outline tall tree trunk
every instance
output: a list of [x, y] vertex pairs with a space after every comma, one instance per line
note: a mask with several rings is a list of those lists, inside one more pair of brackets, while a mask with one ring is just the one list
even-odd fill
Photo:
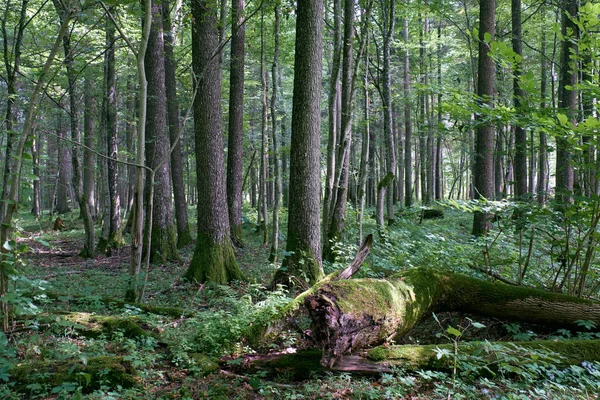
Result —
[[[495, 0], [480, 1], [479, 51], [477, 95], [482, 105], [486, 105], [491, 108], [493, 104], [494, 86], [494, 63], [489, 53], [491, 44], [485, 39], [488, 34], [488, 40], [493, 40], [495, 32]], [[479, 116], [480, 122], [476, 128], [475, 149], [475, 162], [473, 170], [474, 195], [475, 199], [491, 199], [494, 194], [493, 181], [493, 158], [494, 126], [490, 121], [482, 122], [487, 117]], [[472, 233], [476, 236], [482, 236], [487, 234], [491, 226], [491, 214], [478, 211], [474, 215], [473, 228]]]
[[174, 33], [172, 25], [170, 11], [170, 0], [162, 0], [162, 18], [164, 41], [164, 80], [166, 93], [166, 110], [168, 121], [170, 147], [174, 146], [173, 150], [170, 155], [170, 169], [172, 184], [175, 216], [177, 232], [177, 247], [180, 248], [185, 246], [191, 242], [191, 238], [188, 220], [188, 205], [186, 200], [183, 167], [183, 158], [181, 148], [181, 129], [179, 115], [179, 107], [177, 97], [177, 83], [175, 73], [174, 44], [175, 46]]
[[262, 103], [261, 134], [261, 151], [260, 174], [260, 205], [262, 217], [263, 246], [267, 246], [269, 241], [268, 226], [268, 168], [269, 164], [268, 155], [268, 117], [267, 94], [267, 72], [265, 68], [264, 51], [264, 9], [261, 9], [261, 26], [260, 49], [260, 67]]
[[[83, 189], [83, 175], [80, 154], [80, 150], [76, 143], [80, 143], [81, 139], [80, 128], [80, 113], [78, 103], [78, 95], [76, 73], [71, 45], [71, 40], [70, 35], [63, 36], [63, 46], [65, 57], [64, 62], [66, 69], [68, 82], [70, 121], [71, 139], [73, 143], [70, 148], [72, 165], [72, 183], [84, 225], [85, 240], [82, 249], [79, 254], [83, 257], [93, 257], [95, 248], [95, 237], [93, 216], [89, 203], [85, 197]], [[58, 0], [53, 0], [61, 21], [68, 17], [69, 10], [65, 9]]]
[[[515, 109], [518, 115], [522, 114], [522, 109], [525, 98], [526, 92], [521, 88], [520, 83], [522, 72], [522, 65], [520, 59], [522, 56], [522, 33], [521, 10], [521, 0], [511, 0], [512, 32], [512, 48], [514, 53], [518, 56], [513, 67], [513, 100]], [[514, 160], [515, 198], [519, 200], [526, 200], [528, 195], [527, 180], [528, 175], [527, 162], [527, 133], [525, 129], [518, 120], [515, 126], [515, 156]]]
[[341, 80], [342, 89], [341, 118], [339, 145], [336, 157], [334, 183], [335, 189], [332, 194], [330, 212], [331, 221], [324, 241], [324, 258], [334, 262], [335, 256], [333, 249], [333, 244], [342, 241], [345, 228], [346, 216], [346, 208], [348, 197], [348, 190], [350, 153], [352, 134], [353, 67], [354, 62], [353, 53], [355, 5], [354, 0], [346, 0], [344, 7], [344, 13], [343, 58]]
[[279, 3], [274, 6], [274, 26], [273, 30], [274, 40], [274, 54], [272, 68], [272, 87], [271, 108], [272, 130], [272, 137], [274, 161], [274, 195], [273, 212], [271, 236], [271, 245], [269, 261], [273, 263], [277, 261], [279, 242], [279, 213], [282, 189], [282, 180], [281, 175], [279, 142], [277, 126], [278, 126], [278, 92], [279, 88], [278, 84], [279, 78], [279, 59], [280, 21], [281, 11]]
[[83, 151], [83, 196], [85, 200], [92, 219], [94, 222], [96, 219], [95, 186], [95, 156], [93, 150], [95, 147], [95, 105], [93, 89], [93, 83], [91, 73], [87, 73], [85, 77], [84, 92], [84, 143], [85, 147]]
[[33, 175], [37, 178], [34, 178], [33, 183], [33, 191], [32, 208], [31, 212], [36, 218], [40, 216], [41, 210], [41, 195], [40, 188], [41, 184], [40, 175], [39, 156], [40, 146], [38, 137], [35, 137], [32, 144], [32, 151]]
[[230, 228], [232, 242], [237, 246], [242, 246], [242, 183], [243, 129], [244, 87], [245, 34], [245, 27], [243, 23], [244, 0], [232, 0], [232, 20], [230, 74], [229, 101], [228, 147], [227, 160], [227, 196]]
[[194, 72], [198, 81], [197, 92], [194, 102], [194, 118], [196, 165], [198, 196], [198, 232], [196, 246], [193, 257], [185, 274], [185, 278], [201, 282], [210, 281], [223, 283], [244, 278], [238, 266], [231, 241], [228, 210], [226, 196], [225, 170], [221, 129], [221, 76], [218, 57], [214, 54], [218, 45], [218, 28], [217, 11], [212, 1], [202, 0], [194, 0], [192, 4], [193, 23], [192, 28], [192, 58]]
[[405, 164], [405, 198], [404, 203], [407, 208], [411, 207], [413, 202], [412, 189], [413, 170], [412, 161], [412, 129], [411, 114], [410, 91], [410, 69], [409, 40], [409, 23], [408, 18], [404, 18], [404, 41], [405, 45], [404, 62], [404, 77], [403, 81], [404, 95], [404, 111], [405, 133], [405, 154], [404, 158]]
[[358, 186], [359, 208], [358, 220], [359, 230], [359, 241], [363, 236], [363, 220], [365, 209], [368, 171], [369, 159], [370, 120], [369, 105], [370, 100], [369, 91], [369, 83], [368, 79], [369, 73], [369, 62], [368, 39], [367, 31], [363, 34], [367, 35], [367, 39], [365, 51], [363, 87], [363, 108], [364, 130], [362, 135], [360, 164]]
[[[386, 151], [386, 167], [387, 175], [391, 174], [395, 177], [397, 167], [396, 146], [393, 133], [393, 110], [391, 88], [391, 48], [394, 36], [395, 18], [395, 0], [386, 0], [386, 4], [382, 7], [383, 17], [383, 75], [382, 90], [383, 94], [384, 130], [384, 135]], [[388, 224], [392, 224], [395, 219], [394, 208], [393, 180], [391, 180], [387, 189], [387, 216]]]
[[[118, 154], [117, 106], [116, 80], [115, 65], [115, 27], [112, 21], [107, 20], [106, 31], [106, 44], [108, 48], [105, 54], [105, 73], [104, 114], [103, 118], [104, 126], [104, 134], [106, 142], [106, 153], [110, 158], [105, 161], [106, 169], [106, 181], [107, 183], [106, 194], [109, 205], [108, 213], [104, 215], [104, 227], [108, 227], [107, 236], [103, 234], [98, 245], [98, 250], [110, 252], [111, 248], [119, 248], [123, 243], [121, 228], [120, 211], [120, 198], [118, 190], [118, 166], [116, 161]], [[112, 13], [115, 9], [111, 7], [108, 12]], [[107, 231], [103, 228], [103, 232]]]
[[288, 254], [284, 259], [282, 265], [274, 277], [274, 281], [289, 283], [292, 277], [310, 282], [317, 282], [322, 276], [320, 232], [320, 135], [322, 67], [322, 56], [323, 0], [298, 0], [297, 15], [294, 70], [294, 85], [292, 111], [292, 133], [290, 153], [290, 182], [287, 249]]
[[[146, 216], [145, 225], [152, 224], [151, 235], [151, 248], [144, 250], [150, 252], [150, 262], [163, 262], [169, 260], [178, 259], [176, 233], [176, 228], [173, 216], [173, 206], [171, 188], [170, 157], [169, 153], [170, 147], [167, 124], [167, 112], [165, 78], [165, 61], [162, 8], [160, 3], [152, 2], [152, 22], [145, 61], [148, 90], [146, 128], [146, 146], [147, 164], [154, 172], [154, 182], [150, 173], [146, 182]], [[152, 205], [152, 214], [149, 210]], [[152, 191], [150, 185], [154, 186]]]
[[[578, 8], [578, 2], [575, 0], [563, 0], [561, 3], [562, 8], [561, 19], [561, 32], [563, 39], [561, 44], [560, 63], [560, 70], [558, 90], [558, 106], [571, 122], [575, 122], [577, 110], [577, 92], [575, 88], [577, 81], [576, 61], [578, 32], [578, 27], [572, 19], [577, 18]], [[572, 198], [574, 175], [572, 160], [571, 147], [566, 139], [559, 136], [556, 140], [556, 199], [561, 202], [571, 202]]]
[[[340, 109], [338, 101], [339, 96], [340, 84], [339, 78], [343, 47], [342, 36], [342, 0], [333, 0], [333, 20], [334, 25], [333, 32], [332, 67], [331, 66], [328, 99], [328, 134], [326, 168], [326, 177], [324, 198], [323, 205], [322, 230], [322, 236], [325, 242], [329, 241], [329, 229], [331, 225], [331, 214], [333, 210], [335, 199], [336, 164], [337, 152], [339, 145], [340, 128], [339, 119]], [[331, 245], [329, 243], [323, 243], [326, 248]]]
[[[538, 174], [537, 197], [539, 204], [544, 204], [547, 199], [548, 173], [547, 136], [544, 130], [542, 128], [539, 132], [539, 156], [538, 154], [539, 163]], [[542, 110], [546, 108], [547, 88], [547, 77], [548, 73], [547, 69], [546, 52], [546, 34], [544, 30], [542, 34], [541, 53], [541, 73], [540, 96], [541, 100], [540, 107]]]
[[69, 157], [69, 153], [65, 142], [66, 136], [64, 123], [62, 117], [59, 116], [57, 122], [58, 126], [56, 131], [58, 140], [57, 143], [58, 169], [58, 178], [56, 184], [56, 202], [55, 213], [62, 214], [70, 212], [69, 202], [68, 201], [69, 197], [70, 179], [72, 172]]

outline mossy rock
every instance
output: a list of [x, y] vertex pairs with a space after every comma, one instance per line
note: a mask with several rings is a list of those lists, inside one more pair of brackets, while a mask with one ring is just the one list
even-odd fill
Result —
[[122, 357], [106, 356], [101, 356], [88, 359], [85, 365], [80, 359], [59, 361], [45, 361], [13, 366], [8, 372], [10, 376], [10, 382], [14, 382], [15, 391], [21, 392], [30, 391], [27, 386], [32, 384], [45, 385], [55, 387], [67, 382], [75, 382], [81, 385], [85, 394], [97, 389], [102, 386], [130, 388], [137, 384], [137, 373], [131, 364]]

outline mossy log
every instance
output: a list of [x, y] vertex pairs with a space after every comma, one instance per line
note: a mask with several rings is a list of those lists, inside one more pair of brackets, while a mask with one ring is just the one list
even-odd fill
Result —
[[134, 316], [127, 317], [113, 316], [105, 316], [82, 312], [69, 312], [43, 315], [38, 320], [43, 324], [49, 324], [50, 327], [53, 324], [58, 323], [63, 326], [71, 327], [82, 336], [90, 338], [95, 338], [103, 334], [110, 335], [118, 331], [123, 333], [126, 338], [136, 338], [148, 336], [152, 336], [152, 333], [145, 329], [143, 322], [138, 318]]
[[[485, 374], [489, 371], [497, 372], [501, 363], [515, 367], [547, 361], [560, 368], [581, 364], [585, 361], [591, 362], [600, 361], [600, 340], [540, 340], [527, 342], [460, 342], [456, 350], [459, 358], [468, 359], [474, 364], [476, 357], [482, 365], [481, 373]], [[436, 345], [416, 345], [382, 346], [376, 347], [365, 353], [348, 355], [336, 359], [328, 370], [365, 375], [388, 373], [395, 367], [400, 367], [407, 371], [430, 370], [452, 370], [454, 361], [453, 355], [455, 350], [453, 344], [438, 344]], [[291, 354], [275, 354], [247, 357], [234, 369], [246, 373], [261, 370], [271, 376], [284, 375], [294, 380], [304, 380], [324, 370], [320, 362], [323, 353], [317, 349], [310, 349]], [[439, 351], [451, 355], [438, 358]]]
[[[132, 306], [141, 310], [146, 313], [160, 315], [177, 318], [180, 317], [191, 317], [194, 315], [194, 311], [186, 310], [181, 308], [153, 305], [141, 303], [129, 302], [109, 297], [104, 296], [94, 299], [104, 304], [119, 307]], [[64, 294], [51, 291], [42, 291], [44, 292], [30, 293], [29, 292], [28, 297], [33, 297], [44, 294], [49, 298], [55, 300], [66, 300], [76, 302], [81, 302], [90, 301], [90, 296], [88, 296], [77, 294]]]
[[513, 320], [558, 327], [572, 327], [577, 325], [576, 321], [589, 320], [600, 326], [600, 302], [532, 289], [511, 286], [496, 282], [488, 282], [449, 272], [425, 268], [416, 268], [386, 279], [362, 279], [334, 281], [320, 286], [315, 292], [305, 298], [304, 303], [312, 319], [312, 335], [324, 350], [324, 363], [332, 365], [338, 357], [356, 350], [375, 346], [395, 337], [406, 333], [423, 317], [433, 312], [458, 311], [509, 320]]
[[29, 392], [30, 390], [27, 386], [32, 384], [45, 385], [52, 387], [58, 386], [66, 382], [74, 382], [82, 385], [84, 393], [88, 393], [103, 386], [108, 386], [112, 388], [119, 386], [125, 388], [134, 387], [137, 383], [136, 377], [137, 373], [129, 361], [125, 361], [123, 357], [105, 356], [89, 358], [85, 364], [80, 360], [49, 361], [35, 362], [13, 366], [8, 371], [10, 378], [9, 382], [14, 382], [14, 388], [19, 392]]
[[[463, 358], [478, 357], [485, 366], [491, 370], [495, 370], [498, 363], [509, 363], [518, 366], [545, 360], [560, 368], [572, 365], [581, 365], [584, 361], [591, 362], [600, 361], [600, 340], [538, 340], [526, 342], [460, 342], [456, 349], [456, 354]], [[436, 345], [404, 345], [375, 347], [367, 352], [366, 358], [380, 365], [381, 370], [395, 366], [400, 366], [406, 370], [414, 371], [422, 369], [437, 370], [447, 370], [452, 368], [454, 362], [453, 357], [438, 357], [438, 353], [455, 354], [454, 344], [438, 344]]]

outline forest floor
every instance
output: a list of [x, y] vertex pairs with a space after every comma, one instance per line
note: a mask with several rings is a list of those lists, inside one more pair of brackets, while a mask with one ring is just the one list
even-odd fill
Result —
[[[244, 226], [245, 247], [237, 250], [237, 258], [249, 282], [237, 282], [229, 286], [193, 284], [181, 280], [193, 252], [193, 244], [180, 250], [180, 260], [150, 267], [143, 304], [150, 305], [181, 308], [179, 315], [143, 311], [138, 306], [109, 301], [122, 298], [126, 289], [130, 250], [128, 245], [108, 256], [101, 254], [91, 260], [79, 257], [83, 237], [80, 220], [74, 215], [64, 216], [65, 228], [59, 232], [51, 230], [55, 218], [45, 215], [36, 220], [26, 217], [19, 221], [19, 243], [29, 246], [21, 255], [22, 263], [14, 288], [21, 298], [15, 303], [20, 315], [5, 338], [0, 340], [0, 394], [0, 398], [185, 399], [312, 399], [329, 398], [333, 399], [538, 398], [596, 398], [600, 390], [600, 374], [596, 367], [574, 366], [572, 370], [558, 370], [542, 356], [534, 356], [529, 368], [520, 368], [506, 355], [510, 371], [479, 376], [472, 372], [482, 367], [479, 360], [461, 358], [458, 354], [443, 356], [454, 357], [459, 368], [452, 371], [406, 371], [400, 368], [388, 373], [365, 376], [316, 371], [300, 378], [295, 373], [296, 365], [268, 371], [242, 369], [250, 357], [281, 352], [295, 352], [313, 345], [292, 329], [265, 346], [252, 348], [242, 337], [244, 329], [255, 322], [258, 311], [284, 304], [291, 298], [281, 290], [271, 292], [264, 289], [277, 266], [267, 262], [268, 248], [261, 244], [261, 235], [250, 222]], [[410, 240], [394, 243], [394, 237], [374, 248], [373, 253], [361, 271], [362, 276], [377, 277], [417, 264], [457, 262], [472, 257], [468, 236], [469, 215], [455, 213], [443, 220], [419, 222], [418, 210], [403, 215], [395, 228], [405, 236], [410, 228]], [[555, 337], [556, 332], [543, 328], [465, 315], [448, 313], [427, 318], [398, 343], [456, 343], [460, 339], [448, 334], [455, 326], [461, 333], [460, 340], [520, 340]], [[59, 384], [47, 379], [53, 364], [66, 361], [73, 365], [85, 365], [95, 357], [120, 357], [137, 371], [134, 386], [83, 372], [71, 367], [68, 378]], [[120, 319], [133, 319], [146, 333], [142, 335], [129, 334], [127, 328], [108, 329], [92, 336], [65, 313], [88, 313], [96, 318], [104, 316]], [[25, 386], [18, 386], [11, 378], [11, 368], [30, 364], [34, 369]], [[340, 262], [325, 266], [327, 272], [344, 267], [357, 247], [346, 245], [340, 249]], [[439, 243], [455, 240], [458, 235], [465, 241], [448, 243], [444, 251], [457, 251], [449, 258], [441, 257], [428, 247], [439, 249]], [[305, 321], [299, 320], [300, 329], [310, 329]], [[368, 219], [366, 229], [373, 229]]]

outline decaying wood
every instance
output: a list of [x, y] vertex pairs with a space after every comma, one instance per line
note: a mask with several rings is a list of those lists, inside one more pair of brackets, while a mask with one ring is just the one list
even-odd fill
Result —
[[433, 312], [458, 311], [508, 320], [513, 320], [558, 327], [575, 327], [578, 320], [588, 320], [600, 325], [600, 303], [544, 291], [483, 281], [454, 273], [424, 268], [416, 268], [386, 279], [359, 279], [329, 282], [321, 286], [304, 300], [312, 321], [312, 336], [324, 350], [323, 363], [331, 367], [340, 356], [383, 343], [396, 336], [405, 334], [423, 317]]
[[355, 257], [351, 264], [338, 275], [334, 280], [339, 280], [350, 279], [360, 268], [363, 262], [367, 256], [369, 252], [373, 242], [373, 237], [370, 233], [364, 240]]

